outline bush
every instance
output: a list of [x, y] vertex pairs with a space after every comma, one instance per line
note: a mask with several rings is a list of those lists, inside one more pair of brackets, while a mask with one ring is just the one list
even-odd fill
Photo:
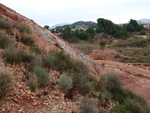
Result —
[[21, 33], [33, 34], [32, 33], [32, 28], [27, 24], [23, 23], [19, 25], [18, 28]]
[[101, 111], [98, 113], [107, 113], [105, 111]]
[[119, 80], [118, 76], [114, 75], [108, 75], [104, 77], [104, 83], [106, 90], [113, 94], [119, 93], [121, 89], [121, 82]]
[[24, 42], [24, 44], [29, 46], [33, 46], [35, 42], [34, 39], [35, 38], [30, 35], [26, 33], [24, 33], [21, 37], [21, 39], [20, 39], [23, 44]]
[[48, 85], [50, 82], [50, 77], [47, 71], [44, 69], [38, 66], [37, 66], [33, 68], [33, 71], [37, 77], [39, 85], [44, 86]]
[[28, 55], [28, 59], [27, 63], [28, 61], [27, 68], [29, 71], [33, 71], [33, 68], [36, 66], [42, 66], [43, 65], [42, 58], [38, 55], [37, 55], [31, 53]]
[[127, 110], [125, 106], [120, 104], [115, 105], [111, 110], [111, 113], [131, 113], [131, 112]]
[[70, 74], [73, 76], [74, 80], [75, 87], [76, 87], [79, 92], [79, 93], [84, 94], [85, 94], [89, 93], [91, 89], [89, 79], [89, 70], [87, 66], [82, 61], [74, 60], [73, 61], [72, 66], [72, 70]]
[[59, 79], [58, 83], [61, 88], [61, 89], [66, 90], [71, 89], [73, 86], [73, 82], [72, 77], [66, 75], [62, 75]]
[[28, 82], [29, 88], [30, 88], [33, 93], [38, 86], [38, 83], [37, 79], [35, 75], [33, 75], [29, 77]]
[[4, 32], [0, 30], [0, 48], [4, 49], [5, 48], [11, 45], [14, 45], [14, 41], [12, 37], [8, 35]]
[[0, 22], [0, 28], [5, 29], [9, 29], [13, 27], [13, 24], [9, 21], [5, 19], [1, 19]]
[[141, 30], [140, 33], [141, 35], [145, 35], [146, 34], [145, 30]]
[[149, 108], [148, 108], [141, 103], [137, 101], [139, 100], [132, 99], [128, 99], [127, 101], [126, 99], [125, 105], [128, 110], [132, 111], [132, 113], [149, 113], [150, 112]]
[[64, 54], [64, 52], [62, 51], [55, 51], [53, 52], [49, 55], [44, 58], [43, 62], [45, 67], [50, 68], [56, 69], [58, 71], [62, 71], [66, 70], [71, 67], [71, 62], [69, 58], [69, 55], [68, 54]]
[[93, 101], [86, 97], [84, 97], [81, 102], [81, 113], [96, 113], [96, 108]]
[[111, 99], [112, 97], [112, 96], [108, 91], [104, 90], [103, 93], [104, 97], [106, 100], [107, 101]]
[[13, 47], [9, 47], [5, 49], [3, 53], [3, 56], [6, 60], [8, 62], [11, 64], [16, 63], [25, 62], [27, 60], [27, 56], [25, 52], [21, 49], [20, 49]]
[[7, 73], [0, 72], [0, 99], [6, 96], [10, 91], [12, 87], [12, 80], [9, 74]]

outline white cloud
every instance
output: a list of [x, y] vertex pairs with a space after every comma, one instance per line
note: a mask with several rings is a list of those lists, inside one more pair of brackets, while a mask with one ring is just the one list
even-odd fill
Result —
[[2, 3], [7, 6], [35, 21], [39, 24], [42, 25], [48, 24], [49, 25], [67, 22], [72, 22], [80, 20], [91, 20], [96, 21], [98, 17], [99, 18], [106, 18], [111, 20], [116, 23], [121, 23], [129, 21], [131, 18], [136, 19], [146, 18], [150, 18], [150, 1], [148, 0], [1, 0], [1, 4]]

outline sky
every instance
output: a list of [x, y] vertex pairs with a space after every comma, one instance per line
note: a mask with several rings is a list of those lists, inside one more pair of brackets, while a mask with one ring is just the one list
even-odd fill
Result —
[[146, 18], [150, 19], [150, 0], [0, 0], [0, 4], [1, 3], [21, 14], [33, 20], [37, 23], [42, 26], [47, 25], [51, 26], [56, 24], [67, 23], [72, 23], [78, 21], [92, 21], [96, 22], [98, 18], [103, 18], [108, 19], [117, 24], [126, 23], [131, 19], [135, 19], [137, 20], [141, 19]]

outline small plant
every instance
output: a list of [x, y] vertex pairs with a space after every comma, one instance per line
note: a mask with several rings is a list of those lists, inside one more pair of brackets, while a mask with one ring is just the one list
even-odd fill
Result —
[[107, 113], [105, 111], [101, 111], [98, 113]]
[[4, 32], [0, 30], [0, 48], [4, 49], [5, 48], [11, 45], [14, 45], [14, 41], [12, 37], [8, 35]]
[[69, 67], [70, 69], [71, 63], [71, 62], [69, 58], [69, 55], [68, 54], [64, 54], [64, 52], [62, 51], [55, 51], [53, 52], [49, 55], [44, 58], [43, 62], [45, 67], [50, 68], [56, 69], [58, 71], [63, 71], [68, 69]]
[[37, 79], [35, 75], [33, 75], [29, 77], [28, 82], [29, 88], [30, 88], [33, 93], [38, 86], [38, 83]]
[[103, 93], [104, 97], [106, 101], [110, 100], [112, 97], [112, 96], [108, 91], [104, 90]]
[[44, 69], [38, 66], [37, 66], [33, 68], [33, 71], [37, 77], [39, 85], [44, 86], [48, 85], [50, 82], [50, 77], [47, 71]]
[[101, 42], [99, 43], [102, 49], [105, 47], [106, 43], [102, 40], [103, 41], [99, 41]]
[[32, 30], [30, 26], [27, 24], [23, 23], [19, 25], [18, 28], [21, 33], [23, 33], [32, 34]]
[[29, 46], [33, 46], [35, 42], [33, 37], [30, 35], [26, 33], [24, 33], [21, 37], [21, 39], [20, 39], [23, 44], [24, 42], [24, 44]]
[[146, 34], [145, 30], [141, 30], [140, 33], [141, 35], [145, 35]]
[[121, 82], [119, 80], [118, 76], [114, 75], [105, 75], [104, 78], [104, 83], [106, 90], [113, 94], [118, 93], [120, 92], [121, 88]]
[[141, 73], [137, 74], [138, 77], [143, 77], [143, 74], [139, 74]]
[[6, 59], [6, 61], [10, 63], [10, 64], [24, 62], [27, 60], [27, 56], [25, 52], [21, 49], [16, 48], [12, 46], [13, 47], [9, 47], [4, 50], [3, 55], [4, 59]]
[[59, 79], [58, 83], [61, 89], [66, 90], [71, 89], [73, 86], [73, 82], [72, 77], [66, 75], [62, 75]]
[[131, 112], [127, 110], [125, 106], [120, 104], [115, 105], [111, 110], [111, 113], [131, 113]]
[[96, 108], [93, 101], [86, 97], [84, 97], [81, 102], [81, 113], [96, 113]]
[[132, 111], [132, 113], [146, 113], [150, 112], [149, 110], [146, 110], [144, 106], [136, 100], [134, 99], [128, 99], [127, 101], [126, 99], [125, 105], [128, 110]]
[[5, 19], [1, 19], [0, 22], [0, 28], [5, 29], [9, 29], [13, 27], [13, 24], [9, 21]]
[[0, 99], [6, 96], [10, 91], [12, 87], [12, 80], [9, 74], [8, 73], [0, 72]]

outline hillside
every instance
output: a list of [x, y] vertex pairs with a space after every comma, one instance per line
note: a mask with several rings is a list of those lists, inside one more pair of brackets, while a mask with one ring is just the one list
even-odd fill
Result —
[[[122, 85], [119, 79], [121, 73], [116, 73], [117, 71], [112, 72], [108, 72], [109, 68], [104, 68], [103, 62], [99, 61], [94, 60], [91, 54], [89, 58], [89, 56], [83, 53], [62, 39], [58, 37], [46, 29], [40, 26], [32, 20], [29, 19], [0, 3], [0, 113], [115, 113], [117, 112], [122, 113], [122, 109], [126, 113], [150, 113], [150, 108], [146, 100], [143, 99], [143, 95], [139, 96], [136, 94], [132, 93], [132, 88], [127, 87], [129, 90], [123, 88], [127, 88]], [[120, 63], [121, 67], [128, 70], [130, 68], [121, 65], [124, 65]], [[113, 65], [113, 63], [105, 62], [108, 66], [108, 64]], [[144, 69], [138, 72], [144, 73]], [[129, 74], [125, 73], [122, 78]], [[110, 56], [114, 55], [113, 52]], [[136, 71], [136, 68], [133, 69]], [[96, 52], [97, 54], [100, 52]]]
[[[87, 27], [87, 28], [91, 26], [95, 26], [95, 28], [97, 24], [95, 22], [89, 21], [79, 21], [72, 24], [67, 24], [72, 28], [76, 28], [78, 26], [82, 26], [83, 25]], [[65, 26], [57, 26], [56, 29], [59, 28], [66, 28], [64, 27], [68, 25], [63, 25]]]
[[142, 24], [150, 24], [150, 19], [144, 18], [137, 21], [139, 22], [137, 23]]

